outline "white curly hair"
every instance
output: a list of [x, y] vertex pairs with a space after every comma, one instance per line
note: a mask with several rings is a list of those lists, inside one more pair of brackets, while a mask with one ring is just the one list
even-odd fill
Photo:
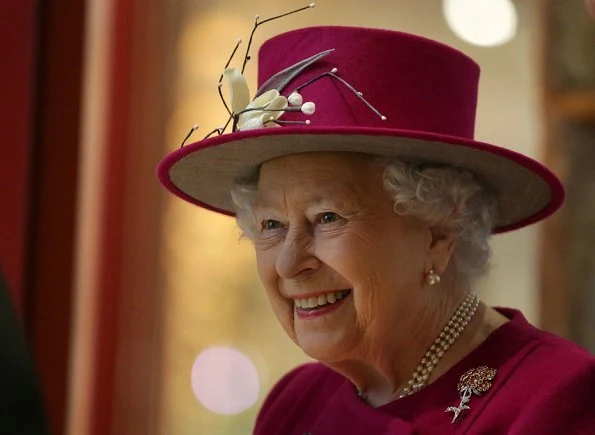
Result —
[[[469, 285], [487, 272], [491, 255], [490, 238], [496, 218], [496, 196], [491, 190], [477, 179], [470, 171], [449, 166], [442, 166], [427, 164], [421, 165], [380, 157], [377, 159], [385, 165], [383, 176], [384, 187], [394, 202], [394, 209], [397, 214], [416, 217], [432, 226], [437, 226], [455, 235], [456, 240], [453, 256], [455, 271], [459, 280], [463, 280]], [[235, 207], [237, 223], [246, 238], [254, 240], [258, 225], [252, 209], [252, 205], [257, 195], [258, 171], [254, 176], [253, 181], [234, 184], [231, 193]]]

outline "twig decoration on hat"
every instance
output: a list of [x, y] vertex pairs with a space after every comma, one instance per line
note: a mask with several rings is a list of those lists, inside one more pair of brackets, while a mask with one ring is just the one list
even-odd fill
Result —
[[340, 77], [336, 75], [338, 71], [338, 68], [334, 68], [330, 71], [322, 74], [311, 79], [307, 82], [299, 86], [294, 92], [298, 92], [303, 88], [316, 81], [326, 76], [329, 76], [337, 80], [347, 87], [350, 90], [360, 99], [377, 115], [383, 120], [387, 118], [383, 115], [363, 97], [363, 93], [357, 90], [351, 85], [346, 81]]
[[[255, 32], [260, 25], [316, 6], [314, 2], [307, 6], [273, 17], [260, 21], [260, 16], [256, 16], [255, 23], [250, 35], [241, 70], [229, 66], [242, 41], [238, 40], [219, 78], [218, 91], [221, 100], [229, 116], [225, 124], [209, 132], [204, 140], [215, 134], [222, 135], [232, 123], [232, 132], [287, 125], [303, 124], [309, 125], [311, 120], [278, 120], [286, 112], [301, 112], [308, 116], [314, 114], [316, 109], [316, 104], [311, 101], [304, 102], [300, 90], [320, 79], [326, 77], [337, 80], [360, 99], [378, 116], [383, 120], [387, 119], [364, 98], [362, 93], [358, 91], [345, 80], [337, 76], [337, 68], [314, 77], [298, 87], [286, 97], [280, 94], [287, 85], [309, 66], [331, 53], [335, 49], [329, 49], [302, 60], [270, 77], [257, 91], [254, 99], [250, 101], [250, 94], [246, 80], [243, 75], [247, 63], [250, 59], [250, 50]], [[226, 101], [222, 92], [223, 78], [228, 80], [230, 87], [230, 105]], [[181, 148], [191, 136], [199, 127], [195, 124], [191, 129], [182, 142]]]

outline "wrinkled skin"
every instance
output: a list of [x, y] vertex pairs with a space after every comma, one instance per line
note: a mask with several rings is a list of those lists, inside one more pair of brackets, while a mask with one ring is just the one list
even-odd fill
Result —
[[[461, 299], [461, 292], [445, 290], [448, 283], [448, 268], [454, 244], [452, 237], [428, 226], [417, 218], [397, 215], [382, 182], [383, 166], [377, 161], [357, 154], [341, 153], [310, 153], [287, 156], [267, 162], [262, 166], [259, 183], [259, 198], [254, 210], [262, 229], [254, 240], [259, 274], [276, 315], [289, 336], [310, 356], [334, 367], [358, 367], [349, 377], [387, 378], [404, 376], [412, 370], [445, 321]], [[324, 291], [352, 290], [351, 295], [334, 311], [321, 317], [304, 319], [297, 316], [292, 297]], [[440, 291], [425, 284], [425, 276], [430, 267], [445, 277], [445, 287]], [[368, 386], [372, 381], [361, 381]]]

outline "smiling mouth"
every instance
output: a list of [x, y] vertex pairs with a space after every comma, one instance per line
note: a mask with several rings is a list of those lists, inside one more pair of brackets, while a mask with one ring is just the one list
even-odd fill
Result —
[[351, 289], [346, 290], [330, 292], [325, 294], [308, 298], [298, 299], [294, 300], [294, 304], [296, 309], [303, 311], [313, 311], [328, 307], [338, 302], [347, 296], [351, 293]]

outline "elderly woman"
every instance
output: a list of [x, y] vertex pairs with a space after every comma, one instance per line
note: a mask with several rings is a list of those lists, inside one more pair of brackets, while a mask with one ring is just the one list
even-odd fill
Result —
[[528, 225], [553, 213], [564, 199], [559, 179], [537, 162], [507, 149], [476, 141], [473, 135], [479, 69], [471, 59], [449, 47], [423, 38], [392, 31], [343, 27], [316, 27], [289, 32], [267, 41], [260, 50], [259, 90], [251, 101], [241, 71], [229, 67], [224, 73], [231, 85], [230, 134], [219, 128], [211, 136], [168, 155], [159, 168], [160, 181], [176, 195], [202, 207], [237, 216], [238, 224], [254, 244], [259, 275], [276, 315], [289, 337], [308, 355], [318, 361], [293, 370], [280, 381], [266, 399], [255, 426], [255, 434], [435, 434], [458, 433], [491, 434], [595, 434], [595, 359], [576, 345], [531, 326], [517, 310], [488, 308], [473, 291], [476, 279], [485, 273], [490, 255], [489, 235]]

